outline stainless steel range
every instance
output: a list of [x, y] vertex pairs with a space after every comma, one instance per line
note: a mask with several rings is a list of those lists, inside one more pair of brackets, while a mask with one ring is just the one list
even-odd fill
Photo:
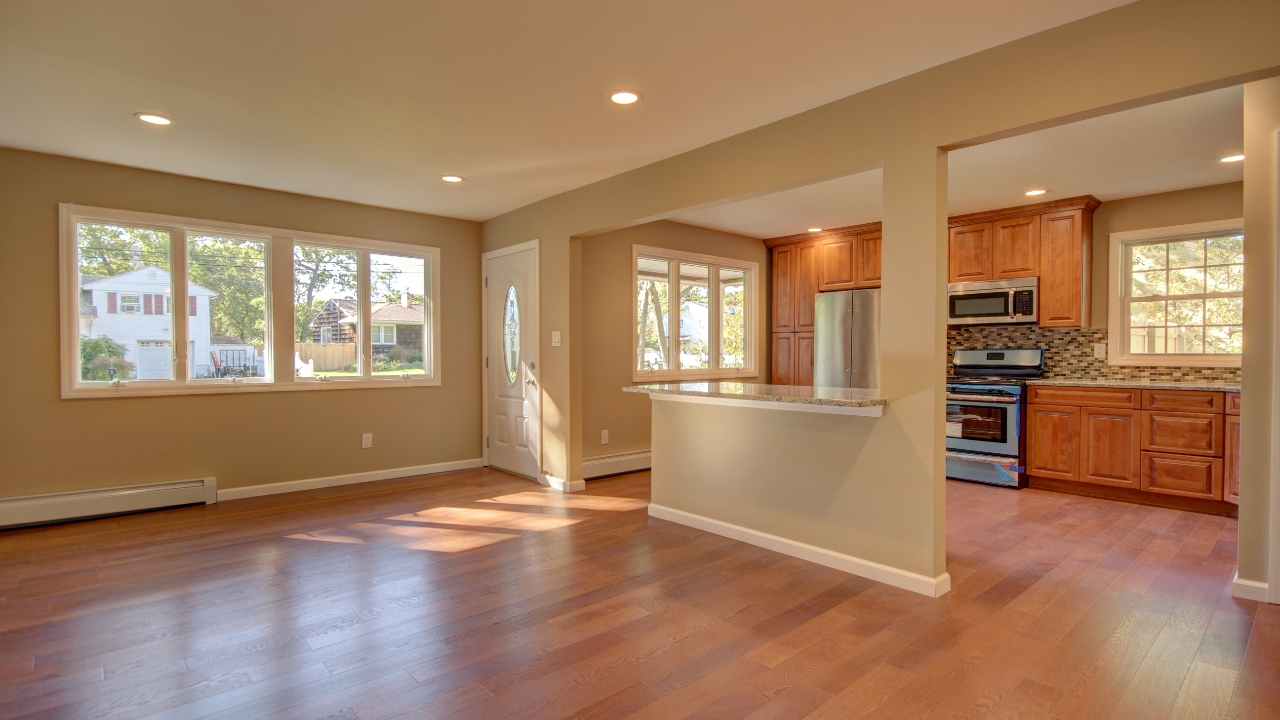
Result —
[[1044, 349], [957, 350], [953, 358], [953, 376], [947, 383], [946, 475], [950, 478], [1018, 488], [1026, 486], [1025, 463], [1025, 380], [1042, 376], [1044, 369]]

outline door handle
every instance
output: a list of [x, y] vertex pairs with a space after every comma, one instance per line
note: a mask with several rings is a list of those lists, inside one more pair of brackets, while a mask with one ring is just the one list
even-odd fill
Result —
[[535, 381], [531, 379], [526, 379], [526, 384], [534, 387], [538, 387]]

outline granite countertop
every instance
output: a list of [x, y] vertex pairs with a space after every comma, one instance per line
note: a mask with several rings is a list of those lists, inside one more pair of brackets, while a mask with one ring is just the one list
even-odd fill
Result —
[[1075, 379], [1054, 378], [1028, 380], [1027, 385], [1097, 387], [1168, 390], [1240, 392], [1240, 384], [1235, 384], [1205, 381], [1189, 381], [1149, 380]]
[[873, 407], [886, 405], [887, 401], [874, 390], [821, 387], [775, 385], [735, 382], [684, 382], [637, 385], [624, 387], [624, 392], [677, 395], [807, 405], [841, 407]]

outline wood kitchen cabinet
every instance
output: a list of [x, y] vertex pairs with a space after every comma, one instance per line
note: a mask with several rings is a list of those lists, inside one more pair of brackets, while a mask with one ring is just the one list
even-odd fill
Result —
[[792, 384], [812, 386], [814, 373], [814, 332], [801, 332], [795, 334], [795, 353], [794, 380]]
[[881, 232], [877, 231], [858, 235], [857, 241], [857, 270], [854, 275], [858, 288], [877, 288], [881, 286]]
[[812, 331], [814, 327], [815, 299], [819, 283], [819, 242], [800, 244], [796, 249], [794, 284], [795, 289], [793, 303], [796, 332]]
[[1038, 276], [1040, 266], [1040, 218], [1036, 215], [1032, 215], [992, 222], [993, 266], [992, 279], [1008, 279]]
[[1039, 315], [1041, 327], [1081, 327], [1090, 324], [1090, 306], [1092, 263], [1092, 228], [1091, 211], [1087, 219], [1085, 210], [1077, 209], [1043, 215], [1040, 219], [1040, 252]]
[[783, 246], [772, 249], [772, 283], [771, 287], [772, 303], [772, 330], [776, 332], [795, 332], [795, 300], [796, 246]]
[[992, 249], [992, 223], [984, 222], [950, 228], [948, 242], [948, 275], [950, 283], [991, 280], [993, 276]]
[[819, 244], [819, 291], [843, 290], [856, 288], [857, 284], [857, 236], [845, 236], [826, 239]]
[[796, 333], [774, 333], [772, 337], [772, 351], [771, 384], [780, 385], [795, 385], [795, 373]]
[[1238, 501], [1239, 430], [1238, 415], [1238, 396], [1211, 391], [1153, 390], [1080, 386], [1029, 385], [1027, 395], [1027, 470], [1030, 486], [1175, 508], [1230, 515]]

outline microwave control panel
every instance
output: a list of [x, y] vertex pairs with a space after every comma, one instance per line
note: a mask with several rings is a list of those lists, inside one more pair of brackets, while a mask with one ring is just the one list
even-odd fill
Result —
[[1020, 316], [1028, 316], [1035, 315], [1036, 311], [1034, 306], [1035, 300], [1035, 293], [1031, 290], [1018, 290], [1013, 293], [1013, 314], [1015, 317]]

